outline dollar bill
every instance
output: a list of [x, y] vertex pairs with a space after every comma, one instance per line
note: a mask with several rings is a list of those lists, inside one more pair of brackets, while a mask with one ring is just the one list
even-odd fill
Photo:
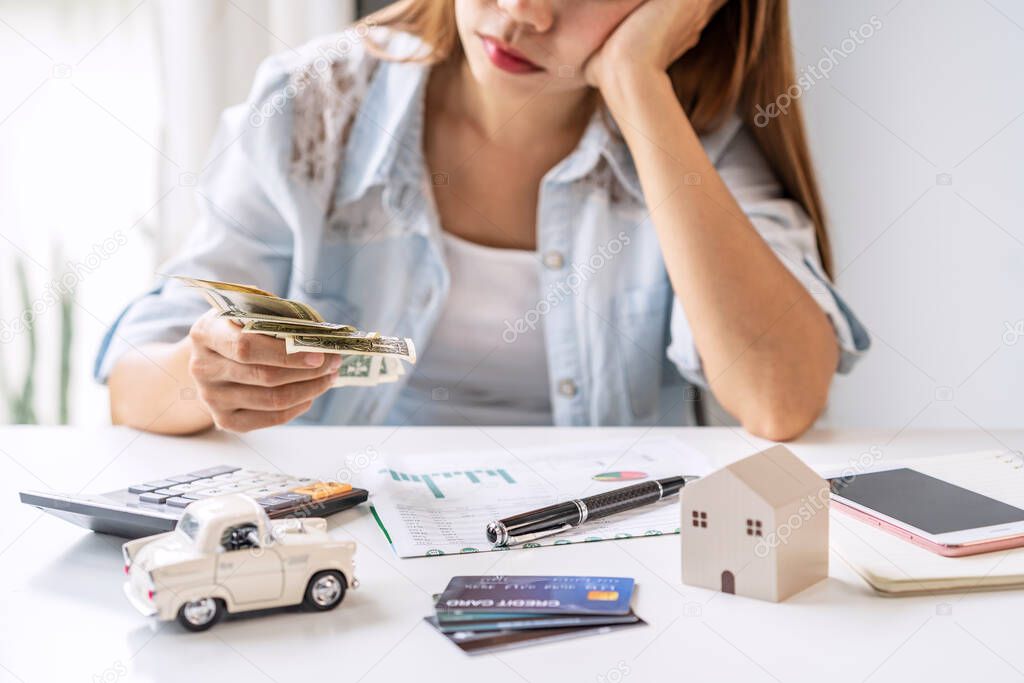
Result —
[[336, 336], [290, 335], [286, 341], [286, 348], [289, 353], [300, 352], [318, 352], [344, 354], [359, 354], [392, 356], [415, 364], [416, 352], [412, 340], [408, 338], [362, 335]]
[[403, 362], [393, 357], [384, 357], [384, 361], [388, 374], [393, 374], [396, 378], [406, 374]]
[[190, 286], [205, 289], [224, 291], [233, 291], [239, 293], [244, 293], [276, 298], [274, 294], [261, 289], [254, 286], [220, 281], [216, 281], [177, 275], [172, 275], [168, 277], [180, 280]]
[[200, 290], [211, 305], [223, 316], [241, 325], [243, 333], [262, 334], [284, 340], [287, 353], [314, 352], [341, 354], [343, 359], [332, 387], [369, 386], [398, 381], [405, 373], [404, 362], [416, 363], [416, 353], [412, 340], [408, 338], [383, 336], [376, 332], [364, 332], [351, 325], [327, 322], [315, 309], [304, 303], [278, 297], [255, 286], [175, 275], [170, 276]]
[[382, 357], [378, 356], [358, 355], [348, 355], [343, 358], [342, 363], [332, 384], [333, 387], [350, 386], [373, 386], [381, 383], [382, 363]]
[[308, 323], [325, 323], [323, 317], [311, 307], [301, 302], [280, 298], [254, 287], [232, 283], [220, 282], [180, 276], [171, 276], [193, 287], [200, 289], [215, 308], [219, 309], [224, 316], [240, 319], [254, 319], [284, 321], [304, 321]]
[[244, 322], [242, 332], [247, 333], [256, 333], [270, 335], [283, 338], [296, 334], [327, 336], [347, 336], [359, 331], [353, 326], [349, 325], [328, 323], [312, 324], [302, 321], [284, 321], [260, 319], [251, 319]]
[[397, 381], [405, 372], [402, 362], [390, 357], [377, 355], [373, 356], [361, 354], [345, 354], [337, 375], [332, 384], [333, 387], [354, 386], [370, 386]]

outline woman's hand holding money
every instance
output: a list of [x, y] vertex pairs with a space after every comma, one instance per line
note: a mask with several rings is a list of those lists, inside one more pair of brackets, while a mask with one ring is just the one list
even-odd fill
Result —
[[196, 384], [198, 397], [218, 428], [240, 432], [286, 423], [309, 409], [313, 400], [330, 388], [342, 361], [340, 355], [317, 353], [287, 353], [284, 340], [260, 334], [243, 334], [239, 325], [211, 310], [199, 318], [191, 329], [189, 336], [192, 348], [188, 371]]

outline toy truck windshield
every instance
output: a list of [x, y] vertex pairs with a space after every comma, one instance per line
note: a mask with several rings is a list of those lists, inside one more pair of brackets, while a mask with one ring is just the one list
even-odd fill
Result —
[[244, 514], [222, 514], [218, 509], [195, 511], [187, 511], [183, 514], [176, 527], [199, 551], [210, 553], [259, 546], [272, 539], [270, 532], [272, 527], [269, 518], [262, 509], [246, 510]]

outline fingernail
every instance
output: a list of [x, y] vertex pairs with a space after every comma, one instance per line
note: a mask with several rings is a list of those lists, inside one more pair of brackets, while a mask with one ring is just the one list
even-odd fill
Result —
[[314, 367], [318, 367], [322, 365], [325, 356], [321, 353], [309, 353], [305, 355], [305, 362], [307, 366]]

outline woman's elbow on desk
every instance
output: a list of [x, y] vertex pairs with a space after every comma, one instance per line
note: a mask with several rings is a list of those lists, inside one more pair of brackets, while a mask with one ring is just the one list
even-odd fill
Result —
[[769, 381], [766, 388], [750, 392], [750, 397], [734, 413], [745, 430], [754, 435], [771, 441], [784, 442], [796, 439], [810, 429], [826, 407], [832, 374], [819, 373], [797, 385], [790, 385], [783, 381]]
[[824, 408], [824, 403], [817, 409], [812, 411], [787, 409], [788, 410], [766, 410], [759, 414], [754, 414], [741, 420], [741, 424], [745, 430], [755, 436], [777, 442], [785, 442], [797, 439], [810, 429]]
[[802, 359], [792, 358], [787, 361], [780, 361], [755, 376], [748, 376], [737, 382], [729, 382], [726, 376], [711, 385], [722, 404], [740, 423], [743, 428], [753, 435], [773, 441], [790, 441], [799, 437], [812, 427], [827, 405], [832, 379], [838, 360], [838, 349], [831, 340], [825, 353], [813, 353]]

